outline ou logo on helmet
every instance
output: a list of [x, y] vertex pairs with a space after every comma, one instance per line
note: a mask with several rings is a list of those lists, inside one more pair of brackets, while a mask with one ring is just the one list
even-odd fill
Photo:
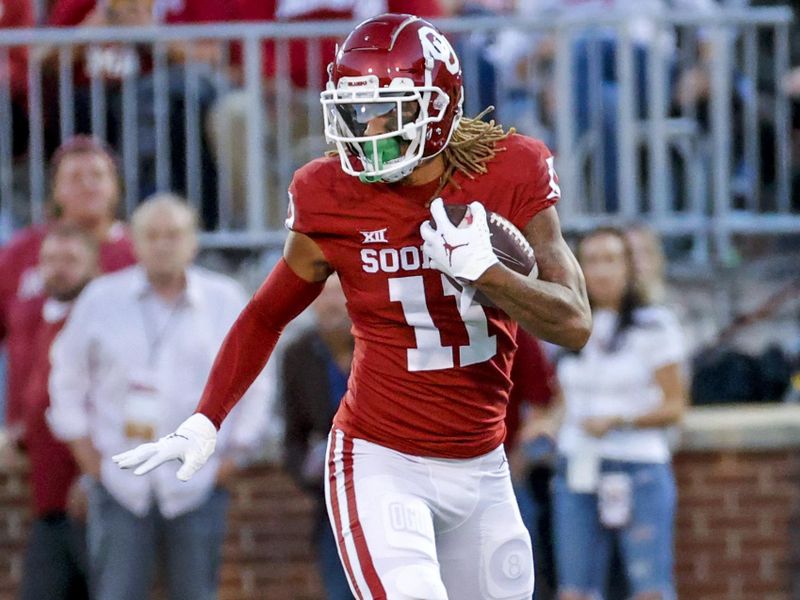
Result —
[[450, 73], [454, 75], [458, 73], [460, 69], [458, 57], [447, 39], [441, 33], [429, 26], [423, 26], [419, 28], [418, 33], [426, 61], [429, 59], [441, 61]]

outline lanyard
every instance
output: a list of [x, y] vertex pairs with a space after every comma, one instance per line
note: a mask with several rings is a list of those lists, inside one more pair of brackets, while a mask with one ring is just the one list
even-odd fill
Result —
[[146, 338], [148, 349], [148, 357], [147, 361], [148, 367], [153, 368], [162, 345], [166, 337], [168, 331], [176, 320], [177, 313], [183, 302], [183, 296], [179, 297], [170, 308], [167, 317], [162, 326], [158, 328], [153, 314], [148, 314], [147, 303], [151, 301], [155, 303], [159, 302], [158, 296], [154, 296], [142, 298], [140, 305], [143, 325], [143, 330]]

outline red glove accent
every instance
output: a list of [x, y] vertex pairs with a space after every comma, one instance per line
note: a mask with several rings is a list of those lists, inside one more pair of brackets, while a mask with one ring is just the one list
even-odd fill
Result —
[[233, 324], [218, 353], [196, 411], [206, 416], [218, 429], [224, 419], [264, 368], [284, 327], [310, 305], [323, 289], [325, 282], [308, 282], [300, 278], [282, 258]]

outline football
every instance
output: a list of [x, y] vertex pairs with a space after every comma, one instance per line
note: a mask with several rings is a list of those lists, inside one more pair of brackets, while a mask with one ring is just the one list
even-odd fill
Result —
[[[491, 236], [492, 247], [495, 254], [501, 263], [510, 269], [522, 275], [535, 278], [539, 275], [533, 248], [519, 229], [506, 218], [487, 209], [487, 219]], [[472, 218], [467, 205], [457, 204], [445, 204], [445, 209], [451, 223], [459, 227], [467, 226]], [[494, 307], [493, 301], [477, 290], [473, 300], [487, 307]], [[451, 279], [455, 286], [461, 291], [463, 285]], [[431, 224], [435, 229], [435, 223], [431, 220]]]

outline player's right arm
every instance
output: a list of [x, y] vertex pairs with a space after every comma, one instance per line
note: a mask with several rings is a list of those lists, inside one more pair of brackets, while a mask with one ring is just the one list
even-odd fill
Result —
[[334, 272], [320, 248], [310, 237], [301, 233], [290, 231], [284, 246], [283, 258], [292, 270], [301, 278], [309, 282], [323, 282]]
[[321, 291], [332, 270], [319, 246], [308, 236], [291, 231], [285, 244], [283, 257], [241, 313], [225, 338], [214, 362], [197, 410], [173, 434], [113, 457], [121, 468], [137, 467], [134, 473], [140, 476], [167, 461], [178, 458], [183, 464], [177, 473], [178, 479], [187, 480], [206, 462], [213, 452], [216, 441], [216, 433], [225, 417], [250, 386], [266, 364], [284, 327], [311, 304]]
[[591, 332], [592, 317], [585, 282], [581, 268], [562, 235], [558, 215], [554, 207], [549, 207], [534, 216], [524, 230], [524, 235], [535, 250], [539, 274], [538, 278], [523, 277], [498, 263], [489, 268], [475, 281], [475, 285], [527, 331], [539, 338], [575, 350], [582, 348], [587, 341]]

